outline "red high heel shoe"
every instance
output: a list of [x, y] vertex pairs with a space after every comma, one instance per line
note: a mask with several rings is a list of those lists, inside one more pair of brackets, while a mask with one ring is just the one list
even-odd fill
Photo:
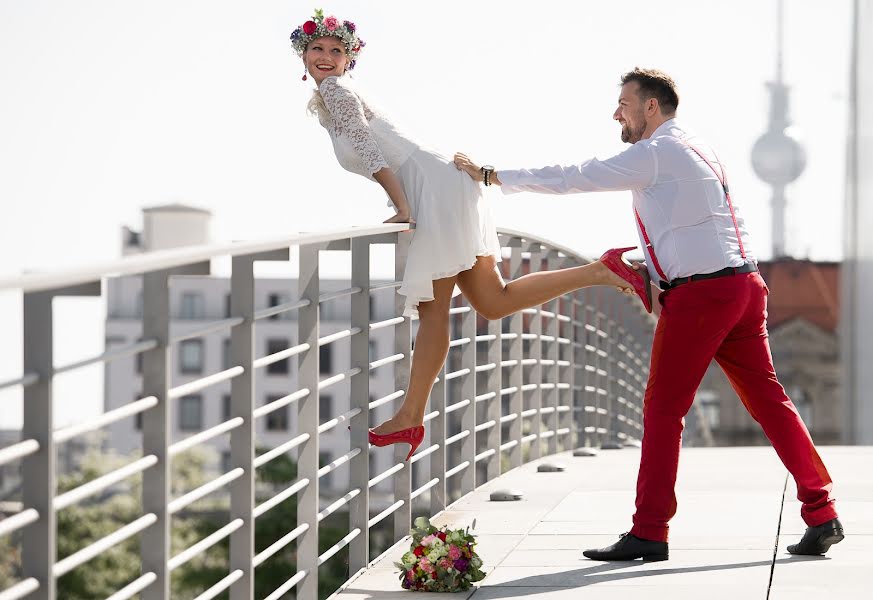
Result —
[[408, 461], [423, 441], [425, 430], [423, 424], [398, 431], [386, 434], [377, 434], [371, 429], [368, 430], [370, 444], [381, 447], [397, 443], [406, 443], [410, 445], [410, 450], [405, 460]]
[[622, 255], [628, 251], [636, 249], [636, 247], [628, 247], [607, 250], [600, 258], [600, 262], [613, 272], [630, 284], [642, 301], [647, 312], [652, 313], [652, 298], [650, 277], [647, 269], [644, 268], [638, 271], [623, 259]]

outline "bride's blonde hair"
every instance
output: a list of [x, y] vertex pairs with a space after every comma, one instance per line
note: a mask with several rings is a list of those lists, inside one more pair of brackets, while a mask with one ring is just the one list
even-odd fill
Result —
[[307, 105], [307, 111], [310, 115], [317, 116], [322, 124], [330, 121], [330, 115], [323, 98], [318, 89], [315, 89]]

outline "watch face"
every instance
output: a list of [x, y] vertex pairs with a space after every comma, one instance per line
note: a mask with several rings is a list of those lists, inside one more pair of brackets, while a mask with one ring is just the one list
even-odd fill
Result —
[[494, 167], [490, 165], [483, 165], [482, 169], [486, 171], [494, 171]]

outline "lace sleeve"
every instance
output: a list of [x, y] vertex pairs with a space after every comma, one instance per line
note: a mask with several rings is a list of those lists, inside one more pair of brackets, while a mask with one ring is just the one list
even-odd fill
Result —
[[343, 135], [347, 137], [367, 170], [371, 174], [389, 166], [384, 157], [371, 131], [365, 115], [362, 103], [355, 93], [339, 84], [336, 77], [328, 77], [320, 84], [319, 90], [332, 117], [334, 130], [337, 135]]

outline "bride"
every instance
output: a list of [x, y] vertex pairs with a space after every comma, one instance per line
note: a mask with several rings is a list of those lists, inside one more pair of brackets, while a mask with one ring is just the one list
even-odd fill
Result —
[[[369, 431], [369, 443], [379, 446], [406, 442], [410, 447], [407, 461], [424, 438], [423, 420], [430, 389], [446, 358], [449, 347], [449, 309], [453, 291], [456, 285], [478, 313], [489, 319], [499, 319], [524, 308], [533, 307], [579, 288], [597, 285], [613, 286], [627, 293], [636, 293], [651, 312], [651, 291], [644, 268], [638, 271], [620, 257], [631, 248], [612, 249], [590, 265], [532, 273], [507, 283], [502, 278], [496, 263], [501, 260], [501, 249], [489, 207], [483, 199], [480, 186], [445, 157], [421, 146], [400, 132], [384, 114], [377, 113], [351, 86], [346, 73], [354, 68], [365, 43], [358, 35], [356, 24], [317, 12], [290, 35], [294, 50], [304, 60], [304, 82], [311, 76], [317, 87], [308, 106], [330, 136], [338, 162], [345, 169], [375, 181], [385, 190], [396, 213], [384, 222], [415, 224], [400, 292], [405, 298], [404, 316], [418, 316], [419, 324], [409, 383], [402, 405], [393, 417]], [[490, 167], [484, 166], [484, 185], [489, 185]]]

